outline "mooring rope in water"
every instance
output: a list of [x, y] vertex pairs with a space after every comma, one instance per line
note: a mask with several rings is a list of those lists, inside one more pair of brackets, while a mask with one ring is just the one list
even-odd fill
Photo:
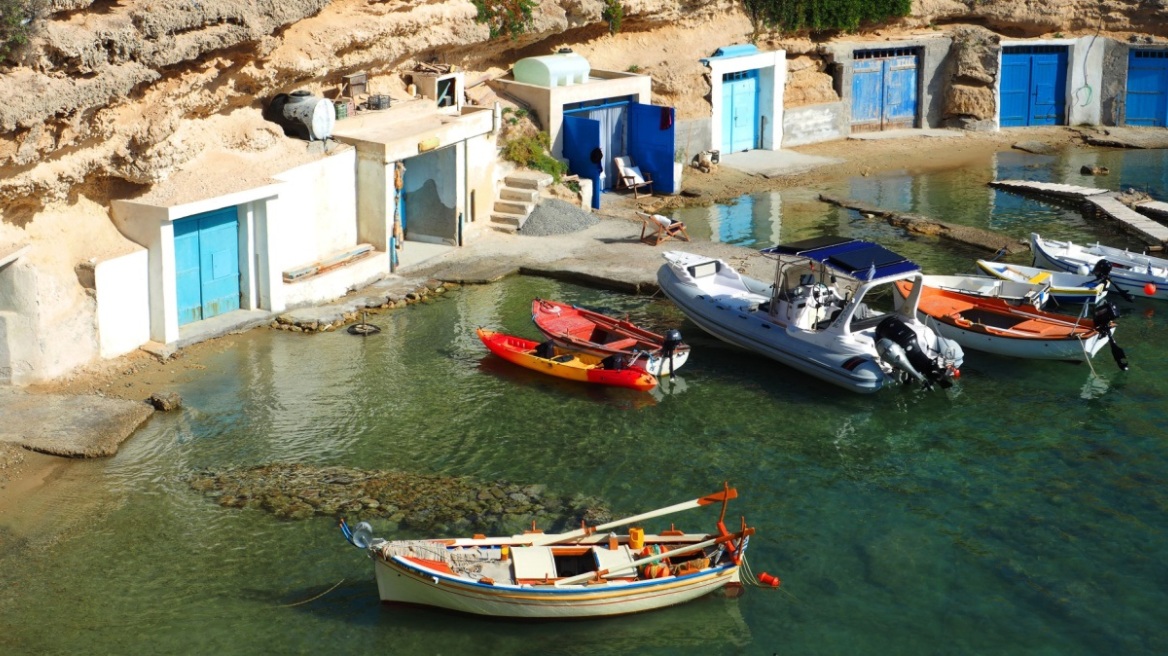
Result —
[[316, 600], [331, 592], [341, 585], [346, 580], [343, 578], [327, 590], [311, 598], [290, 604], [278, 605], [279, 608], [287, 608], [302, 605]]

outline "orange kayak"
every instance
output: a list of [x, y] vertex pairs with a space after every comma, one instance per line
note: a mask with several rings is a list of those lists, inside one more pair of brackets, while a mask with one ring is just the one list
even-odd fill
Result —
[[476, 334], [492, 353], [508, 361], [526, 368], [569, 380], [629, 388], [644, 391], [654, 388], [657, 384], [657, 379], [640, 367], [629, 367], [609, 368], [606, 364], [612, 360], [588, 354], [572, 352], [557, 346], [544, 346], [534, 341], [485, 329], [479, 327]]

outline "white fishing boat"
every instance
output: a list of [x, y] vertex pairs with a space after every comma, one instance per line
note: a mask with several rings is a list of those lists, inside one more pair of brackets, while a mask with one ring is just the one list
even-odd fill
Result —
[[[745, 552], [754, 529], [747, 527], [743, 518], [740, 530], [732, 533], [725, 528], [726, 504], [738, 494], [727, 486], [720, 492], [642, 514], [560, 534], [546, 534], [535, 530], [506, 537], [481, 536], [445, 539], [390, 541], [372, 537], [372, 528], [364, 521], [351, 530], [342, 518], [340, 528], [350, 543], [365, 550], [372, 561], [381, 601], [433, 606], [462, 612], [506, 618], [587, 618], [642, 612], [682, 603], [728, 586], [741, 589]], [[672, 528], [651, 535], [636, 525], [654, 518], [718, 503], [723, 507], [711, 533], [688, 533]], [[776, 586], [779, 581], [763, 572], [759, 579]], [[620, 526], [633, 526], [621, 536], [609, 530]]]
[[1107, 295], [1107, 282], [1095, 276], [1014, 264], [978, 259], [977, 264], [979, 269], [994, 277], [1013, 282], [1043, 284], [1048, 287], [1048, 302], [1053, 306], [1076, 305], [1101, 301]]
[[988, 276], [974, 275], [927, 275], [922, 276], [926, 287], [949, 290], [978, 297], [997, 299], [1011, 305], [1040, 308], [1050, 299], [1050, 285], [1043, 282], [1035, 282], [1011, 281]]
[[744, 276], [720, 259], [676, 251], [665, 252], [666, 263], [657, 272], [661, 290], [699, 327], [724, 341], [761, 354], [813, 376], [856, 392], [872, 393], [888, 385], [914, 379], [925, 387], [949, 387], [958, 375], [964, 352], [957, 343], [944, 339], [918, 319], [915, 312], [919, 294], [914, 294], [901, 312], [893, 309], [891, 285], [902, 279], [920, 280], [922, 275], [917, 264], [881, 246], [861, 240], [827, 237], [773, 247], [762, 251], [776, 259], [774, 285]]
[[1065, 241], [1043, 239], [1037, 233], [1031, 233], [1031, 244], [1035, 265], [1054, 270], [1082, 274], [1089, 274], [1109, 279], [1116, 289], [1130, 294], [1168, 301], [1168, 260], [1096, 244], [1087, 246]]

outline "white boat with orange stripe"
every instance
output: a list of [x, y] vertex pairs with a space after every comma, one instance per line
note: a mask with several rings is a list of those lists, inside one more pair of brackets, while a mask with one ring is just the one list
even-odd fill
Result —
[[[476, 536], [469, 538], [392, 541], [372, 537], [372, 528], [364, 521], [351, 530], [342, 518], [341, 530], [352, 544], [366, 550], [373, 563], [381, 601], [426, 605], [474, 614], [512, 618], [581, 618], [619, 615], [656, 609], [689, 601], [724, 587], [741, 588], [745, 549], [754, 530], [743, 522], [739, 531], [731, 533], [725, 527], [726, 504], [738, 494], [727, 486], [720, 492], [646, 513], [561, 534], [546, 534], [535, 530], [507, 537]], [[620, 535], [608, 531], [616, 527], [630, 526], [662, 516], [721, 502], [722, 508], [713, 533], [688, 533], [671, 528], [656, 534], [647, 534], [636, 525]], [[779, 580], [764, 573], [760, 577], [765, 584], [777, 585]]]

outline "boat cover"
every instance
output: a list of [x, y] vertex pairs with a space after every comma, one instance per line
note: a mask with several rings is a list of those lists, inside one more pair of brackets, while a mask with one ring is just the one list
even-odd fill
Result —
[[807, 258], [825, 265], [839, 272], [854, 278], [866, 280], [901, 275], [905, 273], [920, 270], [919, 266], [907, 258], [877, 244], [863, 240], [835, 237], [819, 237], [762, 249], [763, 253], [782, 255], [793, 255]]

